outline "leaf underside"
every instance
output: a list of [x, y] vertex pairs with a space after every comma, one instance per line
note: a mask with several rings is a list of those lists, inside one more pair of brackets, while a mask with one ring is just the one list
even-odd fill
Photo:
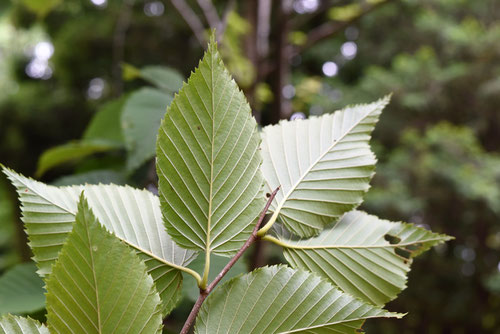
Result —
[[49, 334], [48, 328], [36, 320], [29, 318], [20, 317], [18, 316], [8, 315], [0, 318], [0, 334]]
[[206, 251], [225, 256], [233, 254], [239, 249], [251, 233], [251, 224], [257, 217], [264, 204], [262, 189], [263, 178], [259, 169], [261, 158], [258, 150], [260, 141], [257, 131], [257, 126], [245, 97], [224, 67], [213, 40], [209, 45], [204, 57], [197, 68], [172, 102], [160, 127], [157, 143], [157, 170], [159, 178], [159, 193], [166, 226], [169, 233], [178, 244], [189, 249]]
[[244, 334], [251, 333], [261, 334], [273, 333], [358, 333], [365, 319], [380, 317], [401, 317], [401, 314], [394, 314], [365, 303], [342, 292], [316, 275], [302, 270], [281, 265], [260, 268], [250, 273], [233, 279], [216, 290], [209, 296], [203, 305], [196, 321], [195, 332], [199, 334], [234, 333]]
[[182, 276], [179, 270], [172, 267], [162, 261], [185, 266], [197, 255], [193, 252], [178, 247], [167, 234], [163, 226], [158, 197], [147, 191], [135, 189], [127, 186], [103, 185], [94, 185], [63, 187], [57, 187], [49, 186], [25, 177], [4, 167], [4, 171], [18, 191], [21, 203], [22, 217], [30, 242], [31, 248], [41, 276], [49, 275], [68, 234], [72, 230], [75, 218], [79, 193], [84, 190], [90, 206], [101, 223], [111, 232], [137, 250], [140, 257], [146, 262], [149, 272], [154, 279], [156, 286], [164, 304], [164, 314], [168, 313], [179, 299]]
[[162, 319], [160, 307], [161, 301], [151, 277], [147, 274], [146, 267], [132, 249], [107, 231], [96, 219], [82, 195], [78, 207], [75, 225], [60, 253], [59, 257], [47, 282], [47, 312], [48, 326], [51, 333], [73, 333], [77, 334], [106, 333], [161, 333]]
[[297, 241], [281, 240], [289, 246], [283, 249], [285, 257], [292, 267], [300, 268], [314, 272], [328, 279], [342, 290], [369, 303], [380, 306], [395, 298], [406, 286], [407, 276], [413, 257], [435, 245], [451, 239], [447, 236], [434, 233], [410, 224], [390, 222], [359, 211], [351, 211], [343, 216], [333, 227], [325, 230], [315, 238]]
[[263, 141], [262, 146], [263, 162], [262, 169], [269, 192], [282, 186], [271, 206], [271, 211], [280, 211], [279, 219], [291, 232], [302, 237], [311, 237], [318, 234], [325, 226], [360, 204], [363, 196], [369, 188], [369, 183], [374, 173], [375, 157], [370, 149], [369, 142], [373, 130], [383, 109], [389, 101], [389, 96], [373, 103], [348, 107], [335, 113], [311, 118], [306, 120], [282, 121], [277, 125], [268, 126], [263, 129]]

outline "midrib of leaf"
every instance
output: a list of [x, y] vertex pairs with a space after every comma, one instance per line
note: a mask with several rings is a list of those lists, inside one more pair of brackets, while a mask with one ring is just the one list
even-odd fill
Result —
[[[118, 236], [116, 237], [124, 242], [128, 245], [149, 256], [157, 260], [166, 265], [185, 272], [193, 276], [198, 280], [198, 274], [186, 267], [172, 263], [164, 259], [157, 256], [135, 244], [130, 242], [129, 241]], [[31, 191], [48, 202], [52, 205], [59, 208], [69, 214], [76, 216], [76, 212], [74, 212], [65, 207], [55, 203], [45, 196], [31, 187], [20, 179], [16, 178], [22, 184]]]
[[262, 239], [269, 241], [286, 248], [293, 249], [311, 250], [318, 249], [365, 249], [388, 248], [394, 248], [410, 246], [422, 244], [429, 242], [438, 241], [443, 239], [441, 238], [433, 238], [420, 240], [413, 242], [393, 244], [367, 245], [319, 245], [311, 246], [292, 244], [286, 242], [269, 235], [265, 235]]
[[[359, 121], [352, 126], [346, 131], [344, 133], [341, 137], [333, 142], [331, 146], [330, 146], [312, 163], [293, 185], [288, 192], [281, 201], [277, 211], [282, 207], [288, 198], [309, 173], [324, 157], [327, 154], [340, 142], [357, 126], [370, 114], [373, 113], [371, 109], [367, 114], [362, 117]], [[287, 168], [288, 166], [288, 160], [287, 162]], [[290, 178], [291, 176], [289, 172]], [[285, 156], [286, 158], [286, 153]]]
[[[370, 110], [357, 122], [348, 129], [341, 137], [336, 140], [313, 162], [292, 186], [285, 196], [282, 199], [276, 208], [271, 218], [266, 225], [259, 230], [259, 236], [263, 236], [271, 227], [274, 223], [283, 206], [287, 200], [299, 185], [309, 173], [324, 157], [327, 154], [340, 142], [357, 126], [373, 112], [373, 110]], [[270, 155], [272, 163], [274, 167], [274, 162], [272, 155]], [[288, 165], [288, 161], [286, 160], [287, 167], [287, 171], [289, 170]], [[285, 159], [287, 159], [287, 155], [285, 153]], [[268, 140], [265, 144], [269, 145]], [[291, 178], [290, 172], [288, 173], [290, 178]], [[266, 178], [266, 183], [269, 185]], [[276, 172], [278, 169], [274, 168]]]
[[101, 318], [100, 304], [99, 295], [97, 284], [96, 272], [92, 247], [89, 246], [92, 244], [90, 237], [88, 224], [87, 219], [82, 220], [85, 224], [85, 230], [87, 237], [89, 248], [91, 264], [91, 267], [93, 276], [95, 292], [96, 297], [97, 317], [98, 322], [97, 327], [99, 333], [103, 332], [102, 331]]
[[[212, 133], [211, 152], [210, 173], [209, 196], [209, 209], [207, 223], [207, 232], [205, 250], [205, 265], [203, 277], [201, 283], [201, 288], [205, 288], [208, 280], [209, 271], [210, 267], [210, 257], [211, 235], [212, 204], [213, 202], [213, 186], [214, 178], [213, 180], [214, 168], [214, 157], [215, 135], [215, 124], [216, 112], [214, 102], [214, 92], [215, 88], [213, 75], [213, 71], [214, 66], [213, 62], [214, 58], [212, 53], [210, 60], [210, 65], [211, 87], [211, 107], [213, 112], [212, 119]], [[206, 82], [205, 78], [202, 71], [200, 71], [205, 81]]]

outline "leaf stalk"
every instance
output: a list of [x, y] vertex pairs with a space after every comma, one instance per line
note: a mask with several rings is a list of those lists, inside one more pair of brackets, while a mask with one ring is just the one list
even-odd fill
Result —
[[257, 232], [257, 236], [261, 238], [264, 236], [273, 225], [276, 221], [281, 209], [281, 206], [277, 208], [267, 223]]

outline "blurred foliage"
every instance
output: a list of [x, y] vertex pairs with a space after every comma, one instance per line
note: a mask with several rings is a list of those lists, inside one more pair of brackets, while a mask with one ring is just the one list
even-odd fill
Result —
[[[393, 0], [353, 22], [333, 36], [293, 56], [287, 65], [292, 69], [285, 94], [294, 112], [309, 115], [330, 112], [346, 104], [370, 101], [392, 92], [393, 98], [375, 133], [378, 160], [377, 173], [365, 204], [367, 210], [384, 218], [412, 222], [455, 236], [456, 240], [413, 263], [409, 287], [388, 309], [395, 311], [409, 310], [409, 314], [401, 321], [385, 320], [367, 323], [368, 333], [500, 333], [500, 216], [500, 30], [500, 3], [496, 0]], [[63, 184], [110, 182], [147, 186], [154, 191], [155, 176], [151, 172], [154, 139], [164, 107], [201, 56], [202, 49], [181, 17], [168, 0], [159, 2], [164, 6], [160, 14], [152, 15], [145, 10], [154, 0], [107, 0], [103, 6], [96, 6], [89, 0], [49, 1], [40, 9], [35, 9], [18, 0], [0, 10], [0, 162], [28, 175], [33, 175], [39, 161], [45, 181]], [[226, 63], [240, 85], [250, 91], [254, 86], [253, 107], [268, 113], [277, 97], [272, 80], [262, 80], [247, 52], [246, 37], [254, 31], [248, 19], [249, 2], [236, 1], [236, 11], [229, 14], [221, 48]], [[318, 1], [316, 9], [309, 13], [303, 8], [314, 1], [295, 0], [287, 40], [293, 46], [307, 46], [310, 31], [324, 24], [350, 22], [366, 6], [381, 1]], [[0, 183], [0, 273], [20, 261], [15, 198], [1, 178]], [[44, 64], [50, 69], [35, 78], [28, 75], [40, 42], [50, 42], [54, 50]], [[168, 328], [177, 328], [176, 319], [184, 319], [190, 303], [187, 298], [169, 320]], [[88, 149], [96, 143], [109, 149], [99, 152]], [[220, 13], [226, 2], [214, 1]], [[72, 154], [54, 154], [68, 148]], [[272, 28], [278, 19], [272, 16]]]
[[6, 180], [2, 178], [0, 181], [0, 252], [0, 275], [8, 268], [20, 260], [20, 257], [17, 251], [16, 239], [12, 237], [15, 235], [15, 228], [14, 224], [18, 223], [14, 216], [18, 211], [14, 209], [17, 204], [13, 201], [15, 195], [9, 193], [10, 189]]
[[[444, 327], [451, 332], [475, 332], [479, 323], [483, 332], [490, 331], [494, 333], [498, 327], [496, 315], [500, 313], [499, 297], [489, 296], [489, 290], [494, 290], [491, 275], [497, 271], [500, 260], [500, 227], [497, 222], [500, 206], [500, 154], [485, 151], [470, 128], [442, 122], [423, 131], [410, 128], [402, 133], [401, 142], [394, 150], [381, 150], [378, 155], [382, 160], [370, 191], [364, 204], [368, 211], [383, 215], [390, 219], [404, 219], [442, 232], [447, 231], [454, 233], [456, 240], [438, 249], [436, 253], [417, 261], [410, 275], [410, 281], [419, 281], [388, 306], [398, 310], [409, 309], [409, 321], [402, 325], [392, 322], [380, 325], [379, 333], [443, 332]], [[470, 312], [470, 305], [474, 305], [474, 312]], [[434, 289], [432, 294], [425, 293]]]
[[43, 281], [36, 272], [37, 269], [35, 263], [31, 262], [16, 265], [2, 276], [0, 278], [0, 315], [9, 314], [23, 314], [32, 313], [40, 310], [45, 307], [45, 293]]

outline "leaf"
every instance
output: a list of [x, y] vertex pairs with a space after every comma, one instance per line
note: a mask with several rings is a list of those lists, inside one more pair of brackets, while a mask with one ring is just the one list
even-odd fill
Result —
[[92, 118], [83, 135], [82, 140], [86, 141], [93, 140], [103, 140], [119, 144], [120, 145], [124, 143], [121, 126], [121, 115], [125, 100], [123, 97], [104, 104]]
[[260, 268], [248, 274], [233, 279], [216, 290], [210, 295], [202, 306], [196, 321], [195, 332], [199, 334], [206, 333], [237, 333], [241, 334], [252, 333], [260, 334], [271, 333], [357, 333], [365, 319], [381, 317], [399, 317], [403, 315], [388, 312], [382, 309], [369, 305], [342, 292], [312, 273], [281, 265]]
[[33, 319], [10, 315], [7, 315], [0, 318], [0, 334], [49, 334], [49, 330], [44, 325]]
[[180, 287], [182, 283], [182, 273], [175, 267], [187, 265], [196, 255], [194, 252], [185, 250], [177, 246], [168, 235], [163, 226], [158, 197], [147, 191], [126, 187], [111, 185], [95, 185], [64, 187], [57, 188], [29, 179], [4, 167], [4, 172], [16, 188], [20, 197], [23, 220], [30, 241], [30, 245], [41, 276], [48, 276], [51, 272], [51, 267], [55, 262], [68, 234], [72, 229], [77, 209], [78, 195], [84, 190], [89, 203], [99, 221], [111, 232], [137, 250], [141, 257], [146, 263], [150, 274], [155, 281], [156, 286], [164, 304], [164, 312], [167, 313], [174, 307], [180, 296]]
[[162, 319], [160, 308], [160, 299], [152, 278], [147, 273], [146, 266], [132, 250], [105, 229], [96, 219], [82, 193], [74, 226], [47, 281], [47, 312], [48, 326], [51, 333], [73, 333], [77, 334], [106, 333], [161, 333]]
[[122, 127], [127, 149], [129, 153], [127, 160], [127, 169], [131, 171], [136, 169], [149, 159], [153, 158], [155, 154], [155, 142], [161, 120], [165, 114], [166, 109], [172, 100], [172, 96], [157, 89], [149, 88], [141, 88], [130, 95], [125, 104], [121, 118]]
[[317, 237], [305, 240], [294, 241], [290, 240], [280, 240], [279, 244], [284, 247], [284, 253], [285, 257], [292, 267], [305, 269], [327, 278], [342, 290], [369, 303], [380, 306], [395, 298], [406, 286], [407, 276], [413, 258], [433, 246], [453, 238], [432, 232], [410, 224], [390, 222], [359, 211], [351, 211], [343, 216], [333, 227], [325, 230]]
[[43, 309], [45, 306], [44, 284], [36, 272], [36, 267], [34, 263], [22, 263], [13, 267], [0, 277], [0, 314], [12, 313], [13, 314], [22, 314], [31, 313]]
[[174, 69], [164, 66], [146, 66], [140, 70], [140, 76], [147, 81], [159, 88], [168, 92], [173, 93], [177, 92], [182, 86], [184, 79], [182, 75]]
[[[196, 301], [199, 295], [200, 291], [196, 281], [191, 275], [183, 274], [183, 296], [194, 302]], [[212, 282], [215, 278], [222, 270], [229, 261], [228, 257], [214, 256], [211, 257], [210, 264], [211, 270], [208, 277], [208, 282]], [[233, 277], [247, 272], [247, 265], [243, 258], [234, 264], [224, 277], [220, 280], [219, 284], [222, 284]], [[205, 259], [202, 257], [198, 257], [190, 263], [188, 267], [199, 273], [204, 270]]]
[[389, 101], [389, 96], [374, 103], [349, 107], [331, 114], [311, 118], [307, 120], [281, 121], [278, 125], [268, 126], [263, 129], [263, 142], [262, 147], [263, 161], [262, 170], [267, 183], [267, 190], [271, 191], [282, 186], [271, 206], [271, 211], [279, 212], [279, 219], [290, 231], [302, 237], [311, 237], [318, 234], [325, 226], [360, 204], [363, 196], [369, 187], [369, 182], [374, 173], [375, 157], [369, 146], [369, 139], [382, 110]]
[[45, 17], [45, 16], [62, 3], [62, 0], [47, 0], [43, 1], [37, 0], [20, 0], [21, 3], [27, 8], [31, 11], [35, 13], [41, 18]]
[[94, 154], [98, 153], [105, 152], [119, 148], [116, 143], [113, 143], [105, 141], [74, 141], [48, 149], [42, 154], [38, 162], [36, 174], [38, 177], [42, 176], [45, 172], [55, 167], [72, 162], [75, 162]]
[[146, 66], [140, 69], [128, 63], [122, 63], [122, 73], [123, 79], [128, 81], [141, 78], [163, 91], [170, 93], [175, 93], [181, 88], [184, 80], [183, 76], [175, 69], [165, 66], [160, 66], [156, 65]]
[[159, 177], [159, 193], [166, 227], [173, 239], [182, 247], [227, 256], [236, 252], [250, 235], [253, 222], [264, 205], [264, 199], [261, 194], [262, 176], [259, 169], [261, 158], [258, 149], [260, 142], [257, 131], [257, 126], [245, 97], [225, 68], [212, 38], [204, 57], [195, 71], [180, 91], [168, 109], [159, 131], [157, 146], [157, 170]]

